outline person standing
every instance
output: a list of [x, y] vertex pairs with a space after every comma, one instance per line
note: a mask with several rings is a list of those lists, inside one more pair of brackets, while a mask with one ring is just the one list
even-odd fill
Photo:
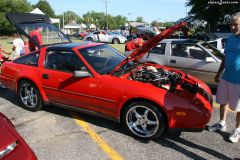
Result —
[[144, 42], [140, 35], [141, 34], [137, 34], [137, 38], [134, 39], [130, 41], [125, 44], [125, 51], [130, 51], [136, 49], [140, 47], [144, 44]]
[[[30, 36], [37, 44], [41, 46], [43, 44], [41, 32], [42, 32], [42, 27], [40, 27], [30, 32]], [[30, 40], [29, 43], [29, 49], [31, 52], [36, 50], [36, 47], [34, 43]]]
[[[226, 117], [228, 109], [228, 105], [229, 106], [231, 110], [236, 111], [236, 127], [232, 132], [228, 140], [234, 143], [237, 143], [240, 137], [240, 12], [237, 12], [231, 16], [230, 25], [231, 30], [232, 34], [227, 39], [225, 49], [225, 54], [224, 58], [223, 58], [219, 69], [215, 77], [215, 81], [219, 83], [218, 87], [216, 97], [216, 102], [220, 104], [220, 121], [212, 126], [209, 126], [208, 129], [210, 131], [226, 131]], [[224, 69], [226, 69], [225, 70], [221, 79], [220, 82], [219, 82], [220, 76]]]
[[13, 48], [12, 49], [15, 53], [14, 58], [16, 58], [24, 54], [24, 42], [20, 37], [19, 39], [19, 35], [16, 33], [14, 33], [13, 36]]

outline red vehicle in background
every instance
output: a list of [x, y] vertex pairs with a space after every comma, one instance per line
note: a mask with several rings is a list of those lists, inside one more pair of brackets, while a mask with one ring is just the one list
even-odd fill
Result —
[[[171, 33], [188, 24], [183, 22], [178, 24], [147, 41], [142, 47], [135, 50], [129, 57], [125, 57], [124, 55], [107, 44], [86, 42], [82, 43], [73, 43], [60, 31], [51, 23], [49, 17], [42, 15], [22, 13], [9, 13], [7, 16], [8, 20], [22, 33], [37, 45], [39, 50], [26, 55], [12, 61], [3, 63], [0, 78], [1, 83], [5, 86], [17, 92], [19, 100], [23, 107], [32, 111], [36, 111], [42, 108], [46, 104], [51, 104], [104, 117], [122, 123], [130, 134], [138, 138], [145, 139], [150, 139], [158, 137], [169, 130], [194, 131], [202, 131], [211, 118], [212, 110], [212, 95], [208, 86], [201, 81], [189, 75], [174, 69], [149, 62], [139, 62], [140, 59], [163, 39], [169, 36]], [[43, 27], [44, 34], [43, 45], [40, 45], [29, 36], [29, 31], [39, 26]]]
[[84, 39], [83, 38], [89, 33], [84, 31], [79, 33], [75, 33], [74, 32], [73, 37]]
[[35, 160], [37, 159], [34, 153], [28, 145], [24, 140], [17, 132], [15, 128], [9, 119], [4, 115], [0, 112], [0, 159], [3, 160]]

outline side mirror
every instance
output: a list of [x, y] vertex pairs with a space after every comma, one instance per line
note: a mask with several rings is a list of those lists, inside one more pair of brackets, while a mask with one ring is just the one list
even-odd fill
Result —
[[79, 71], [74, 71], [73, 73], [73, 77], [76, 78], [83, 78], [92, 77], [92, 76], [88, 71], [84, 71], [78, 70]]
[[213, 59], [215, 58], [210, 57], [206, 57], [205, 61], [207, 62], [205, 63], [212, 63], [217, 62]]

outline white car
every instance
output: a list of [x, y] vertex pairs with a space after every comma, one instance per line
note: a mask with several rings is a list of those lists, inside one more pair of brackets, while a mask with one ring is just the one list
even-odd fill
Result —
[[214, 47], [221, 51], [223, 54], [224, 52], [225, 45], [226, 41], [226, 38], [219, 38], [217, 39], [212, 41], [208, 41], [208, 43], [212, 45]]
[[218, 50], [205, 42], [199, 42], [194, 40], [184, 39], [164, 39], [155, 47], [149, 52], [150, 53], [141, 60], [146, 61], [151, 61], [159, 64], [176, 68], [182, 71], [198, 78], [202, 80], [208, 84], [212, 87], [216, 87], [217, 84], [214, 81], [214, 77], [218, 70], [221, 63], [221, 59], [223, 58], [223, 54]]
[[110, 43], [116, 44], [125, 43], [127, 39], [126, 37], [120, 34], [113, 34], [109, 32], [103, 31], [96, 31], [91, 33], [90, 33], [84, 37], [83, 41], [101, 42]]

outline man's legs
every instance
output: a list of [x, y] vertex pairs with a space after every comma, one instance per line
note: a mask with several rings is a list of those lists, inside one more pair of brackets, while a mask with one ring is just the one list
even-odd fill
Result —
[[227, 105], [223, 104], [221, 104], [220, 107], [220, 121], [226, 122], [226, 118], [228, 107]]
[[236, 119], [236, 128], [240, 128], [240, 112], [237, 112]]
[[237, 112], [236, 117], [236, 127], [232, 132], [229, 138], [229, 142], [230, 141], [234, 143], [237, 143], [240, 137], [240, 112]]
[[217, 123], [213, 125], [208, 127], [208, 130], [211, 131], [220, 131], [218, 130], [222, 131], [226, 131], [226, 117], [228, 109], [228, 106], [224, 104], [221, 104], [220, 107], [220, 122]]

